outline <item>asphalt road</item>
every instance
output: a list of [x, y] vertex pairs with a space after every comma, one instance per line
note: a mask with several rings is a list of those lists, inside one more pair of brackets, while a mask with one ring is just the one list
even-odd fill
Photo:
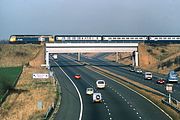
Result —
[[[138, 82], [150, 87], [163, 93], [168, 95], [168, 92], [167, 94], [165, 87], [165, 83], [164, 85], [162, 84], [157, 84], [156, 81], [158, 79], [161, 77], [167, 78], [165, 77], [167, 76], [163, 76], [159, 74], [158, 76], [158, 74], [154, 75], [153, 76], [152, 80], [144, 80], [144, 74], [140, 74], [135, 72], [131, 72], [130, 73], [129, 68], [128, 66], [124, 66], [124, 65], [113, 62], [111, 62], [103, 59], [102, 60], [103, 56], [98, 58], [97, 57], [93, 58], [88, 58], [81, 56], [81, 61], [85, 61], [89, 63], [91, 64], [89, 65], [94, 65], [99, 67], [105, 69], [122, 76], [126, 77], [130, 79]], [[180, 101], [180, 83], [175, 83], [173, 86], [173, 90], [172, 97], [175, 98]], [[74, 55], [72, 56], [76, 58], [76, 56]]]
[[56, 115], [56, 120], [77, 120], [79, 119], [80, 103], [78, 95], [75, 88], [71, 82], [70, 81], [58, 67], [53, 67], [52, 69], [54, 72], [55, 76], [58, 80], [60, 84], [61, 88], [61, 103], [60, 110]]
[[[82, 98], [83, 103], [83, 107], [82, 120], [121, 120], [119, 119], [126, 120], [136, 120], [140, 119], [151, 120], [160, 120], [158, 119], [166, 120], [170, 118], [166, 115], [151, 103], [136, 93], [119, 84], [118, 84], [110, 79], [103, 76], [88, 69], [83, 66], [76, 63], [72, 60], [69, 60], [61, 56], [60, 57], [60, 58], [57, 62], [59, 65], [76, 85], [79, 91]], [[62, 89], [62, 101], [61, 106], [56, 118], [58, 120], [74, 120], [78, 119], [80, 112], [80, 101], [77, 100], [79, 100], [78, 95], [74, 87], [68, 78], [62, 72], [59, 67], [54, 65], [52, 68], [56, 75], [61, 85]], [[87, 95], [86, 96], [85, 91], [87, 87], [92, 87], [94, 88], [96, 92], [101, 92], [103, 97], [103, 103], [93, 103], [92, 100], [92, 96]], [[107, 85], [105, 89], [96, 89], [95, 81], [99, 79], [102, 79], [106, 81]], [[73, 77], [76, 73], [80, 74], [82, 78], [79, 80], [74, 79], [74, 77]]]

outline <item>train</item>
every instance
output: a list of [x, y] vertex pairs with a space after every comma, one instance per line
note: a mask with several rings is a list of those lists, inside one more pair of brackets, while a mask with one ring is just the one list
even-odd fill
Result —
[[147, 43], [154, 42], [174, 42], [179, 43], [180, 41], [180, 35], [11, 35], [9, 39], [9, 43], [17, 43], [21, 44], [32, 43], [37, 44], [46, 42], [51, 43], [63, 43], [84, 42], [121, 42], [143, 42]]
[[9, 39], [9, 43], [24, 44], [32, 43], [33, 44], [39, 44], [45, 42], [54, 42], [54, 37], [51, 35], [11, 35]]

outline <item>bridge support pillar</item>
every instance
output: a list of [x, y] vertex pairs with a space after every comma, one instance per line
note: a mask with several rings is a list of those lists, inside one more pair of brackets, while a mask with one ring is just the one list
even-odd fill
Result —
[[49, 60], [49, 53], [50, 52], [46, 51], [46, 66], [49, 70], [50, 69]]
[[119, 54], [120, 53], [116, 52], [116, 60], [114, 61], [118, 62], [119, 58]]
[[78, 59], [76, 60], [80, 61], [81, 53], [78, 53]]
[[139, 58], [138, 60], [139, 56], [138, 58], [138, 53], [139, 52], [135, 51], [135, 66], [139, 66]]
[[131, 56], [132, 62], [132, 66], [136, 66], [135, 65], [134, 55]]

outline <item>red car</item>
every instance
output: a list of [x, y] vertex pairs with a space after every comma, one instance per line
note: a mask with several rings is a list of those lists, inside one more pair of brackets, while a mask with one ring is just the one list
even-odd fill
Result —
[[77, 74], [73, 77], [76, 79], [80, 79], [82, 77], [78, 74]]
[[165, 79], [161, 78], [157, 80], [156, 83], [159, 84], [164, 84], [165, 83]]

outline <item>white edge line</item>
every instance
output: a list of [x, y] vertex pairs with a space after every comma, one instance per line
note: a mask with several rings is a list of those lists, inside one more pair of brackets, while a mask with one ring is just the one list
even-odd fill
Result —
[[80, 102], [80, 111], [79, 120], [83, 119], [82, 118], [83, 106], [82, 98], [80, 93], [77, 87], [70, 77], [68, 76], [64, 70], [60, 67], [58, 63], [54, 61], [58, 66], [61, 71], [62, 69], [62, 71], [66, 76], [72, 83], [76, 90], [78, 94]]
[[[171, 116], [168, 114], [162, 109], [149, 99], [143, 95], [129, 87], [128, 86], [116, 81], [117, 80], [112, 79], [105, 75], [98, 72], [100, 74], [112, 80], [117, 83], [122, 85], [132, 91], [139, 95], [148, 101], [156, 107], [161, 111], [172, 120], [173, 120]], [[59, 65], [58, 64], [58, 66], [59, 66]]]
[[109, 77], [98, 72], [100, 74], [112, 80], [117, 83], [122, 85], [132, 91], [139, 95], [148, 101], [155, 106], [167, 116], [172, 120], [173, 120], [171, 116], [164, 111], [163, 109], [158, 106], [153, 102], [149, 99], [143, 95], [129, 87], [128, 86], [114, 80], [115, 79], [109, 78]]

